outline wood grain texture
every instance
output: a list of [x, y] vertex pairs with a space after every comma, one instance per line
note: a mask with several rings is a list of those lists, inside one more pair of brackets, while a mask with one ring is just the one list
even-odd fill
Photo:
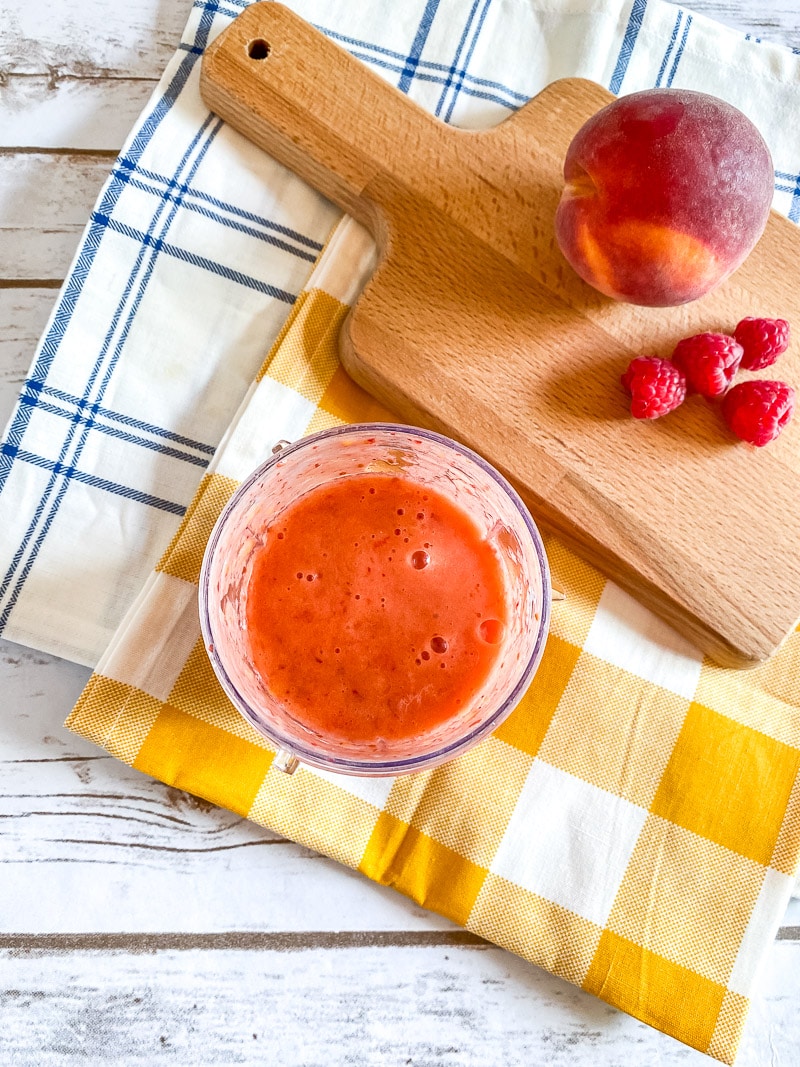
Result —
[[0, 95], [0, 146], [19, 146], [118, 149], [148, 99], [178, 43], [189, 11], [189, 4], [142, 0], [126, 5], [113, 5], [100, 0], [84, 0], [80, 5], [34, 0], [21, 5], [15, 0], [1, 0], [0, 5]]
[[[583, 123], [613, 97], [594, 83], [570, 79], [553, 84], [497, 128], [478, 132], [457, 130], [435, 119], [287, 9], [275, 3], [251, 6], [207, 49], [200, 90], [212, 110], [371, 229], [379, 249], [379, 266], [341, 330], [341, 358], [350, 375], [404, 419], [448, 433], [480, 452], [513, 481], [540, 520], [721, 663], [737, 666], [763, 661], [781, 644], [800, 618], [800, 498], [796, 493], [800, 426], [795, 423], [769, 451], [737, 446], [702, 402], [689, 403], [664, 423], [643, 425], [629, 418], [619, 376], [636, 353], [667, 351], [687, 333], [733, 328], [745, 310], [800, 320], [800, 292], [792, 279], [800, 253], [800, 231], [774, 212], [759, 245], [732, 279], [702, 299], [679, 308], [639, 308], [605, 299], [578, 279], [554, 244], [553, 219], [562, 184], [561, 167], [569, 142]], [[794, 350], [781, 366], [789, 380], [800, 378], [800, 352]]]
[[0, 723], [0, 933], [59, 934], [92, 931], [158, 932], [336, 930], [453, 930], [453, 925], [348, 869], [241, 818], [133, 770], [62, 727], [65, 714], [77, 698], [90, 673], [85, 668], [0, 640], [0, 689], [3, 713]]
[[53, 81], [48, 74], [10, 78], [2, 89], [3, 105], [0, 109], [0, 147], [30, 147], [96, 150], [119, 149], [145, 106], [156, 85], [155, 79], [134, 80], [67, 77]]
[[0, 279], [31, 280], [59, 280], [65, 278], [79, 238], [84, 229], [101, 187], [107, 178], [114, 157], [104, 153], [81, 154], [66, 152], [53, 153], [0, 151]]
[[[634, 1064], [638, 1067], [703, 1067], [711, 1062], [705, 1057], [503, 951], [486, 945], [382, 946], [289, 949], [262, 945], [251, 950], [158, 949], [132, 952], [113, 948], [58, 953], [32, 944], [25, 951], [0, 951], [4, 990], [0, 994], [0, 1063], [57, 1067], [73, 1062], [91, 1065], [177, 1063], [192, 1067], [216, 1064], [287, 1064], [293, 1067], [487, 1067], [563, 1067]], [[780, 943], [772, 951], [766, 1001], [749, 1022], [739, 1062], [744, 1067], [794, 1067], [796, 1025], [790, 1004], [800, 993], [799, 946]]]
[[770, 41], [794, 48], [800, 48], [800, 20], [797, 0], [768, 0], [755, 3], [750, 0], [701, 0], [688, 6], [693, 11], [747, 33], [766, 42]]
[[189, 13], [189, 3], [165, 3], [161, 0], [135, 0], [124, 7], [101, 0], [82, 0], [81, 4], [54, 4], [49, 0], [27, 0], [24, 5], [15, 0], [0, 0], [0, 19], [4, 28], [0, 41], [0, 81], [6, 83], [12, 77], [53, 72], [55, 77], [70, 76], [97, 80], [124, 77], [157, 79], [174, 53]]
[[51, 289], [22, 287], [3, 288], [0, 281], [0, 320], [5, 326], [0, 331], [0, 422], [4, 422], [30, 363], [31, 354], [46, 323], [55, 295]]

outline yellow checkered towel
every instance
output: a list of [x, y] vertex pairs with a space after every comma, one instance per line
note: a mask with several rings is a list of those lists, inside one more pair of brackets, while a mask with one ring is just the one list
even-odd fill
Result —
[[204, 547], [217, 516], [235, 488], [269, 454], [274, 442], [351, 421], [396, 421], [344, 375], [337, 358], [337, 335], [350, 304], [373, 268], [373, 242], [354, 222], [345, 219], [333, 235], [208, 470], [177, 534], [105, 654], [68, 721], [68, 726], [138, 769], [230, 809], [350, 866], [725, 1063], [733, 1062], [756, 972], [790, 898], [800, 845], [800, 639], [793, 638], [770, 663], [747, 672], [718, 669], [661, 622], [551, 537], [545, 541], [556, 583], [566, 589], [567, 600], [554, 606], [552, 628], [539, 672], [519, 707], [494, 735], [467, 754], [436, 770], [394, 779], [353, 779], [303, 767], [292, 777], [272, 767], [274, 751], [231, 706], [213, 675], [200, 635], [196, 587]]

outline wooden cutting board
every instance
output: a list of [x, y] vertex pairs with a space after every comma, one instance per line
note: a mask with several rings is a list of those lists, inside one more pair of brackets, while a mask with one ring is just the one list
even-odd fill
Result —
[[[484, 132], [454, 129], [434, 118], [287, 9], [273, 2], [248, 7], [209, 48], [202, 64], [201, 93], [213, 111], [365, 225], [375, 237], [380, 255], [378, 268], [343, 326], [340, 348], [344, 366], [356, 381], [407, 421], [432, 427], [469, 444], [508, 476], [524, 496], [534, 516], [724, 665], [747, 665], [767, 659], [794, 628], [800, 615], [800, 415], [776, 443], [761, 450], [734, 441], [715, 408], [696, 396], [661, 421], [641, 423], [631, 419], [619, 376], [636, 353], [668, 355], [680, 337], [705, 330], [730, 332], [745, 314], [786, 317], [800, 337], [800, 230], [774, 212], [755, 251], [728, 282], [702, 300], [677, 308], [651, 309], [612, 302], [583, 283], [566, 264], [554, 240], [553, 220], [562, 185], [561, 168], [568, 143], [585, 120], [613, 98], [595, 83], [571, 78], [554, 83], [503, 123]], [[800, 387], [800, 344], [796, 342], [775, 368], [774, 376]]]

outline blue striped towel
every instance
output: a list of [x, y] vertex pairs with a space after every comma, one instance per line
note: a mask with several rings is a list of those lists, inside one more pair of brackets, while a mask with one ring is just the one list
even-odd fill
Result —
[[[219, 442], [339, 215], [331, 205], [208, 113], [198, 94], [199, 61], [207, 44], [246, 6], [245, 0], [194, 0], [182, 42], [114, 166], [88, 223], [0, 447], [0, 634], [91, 666], [97, 661], [173, 534]], [[660, 0], [379, 0], [289, 0], [299, 13], [442, 120], [473, 128], [493, 126], [555, 78], [579, 74], [623, 93], [659, 85], [698, 88], [726, 98], [750, 115], [770, 143], [777, 169], [774, 206], [797, 222], [800, 213], [800, 58], [784, 48], [763, 44]]]

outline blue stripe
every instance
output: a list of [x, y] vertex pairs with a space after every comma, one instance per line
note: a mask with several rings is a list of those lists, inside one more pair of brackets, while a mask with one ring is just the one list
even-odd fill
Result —
[[18, 451], [14, 453], [16, 460], [29, 463], [43, 469], [51, 471], [57, 476], [62, 476], [66, 482], [72, 480], [80, 482], [182, 517], [186, 511], [185, 506], [175, 502], [166, 500], [127, 486], [124, 486], [68, 466], [64, 466], [52, 460], [24, 451]]
[[668, 63], [677, 39], [679, 29], [683, 19], [683, 11], [681, 10], [678, 14], [667, 50], [665, 52], [654, 87], [660, 87], [662, 84], [662, 80]]
[[[141, 243], [143, 248], [152, 247], [156, 255], [161, 252], [249, 288], [290, 304], [294, 303], [297, 296], [270, 284], [261, 281], [234, 269], [186, 250], [128, 225], [96, 213], [92, 216], [96, 221], [113, 231]], [[172, 198], [164, 197], [165, 204], [168, 199], [174, 200], [175, 207], [181, 204], [181, 197]], [[144, 283], [145, 287], [155, 259], [155, 255], [148, 266], [148, 278]], [[141, 293], [136, 299], [135, 307], [141, 298]], [[130, 324], [130, 318], [125, 329], [125, 335]], [[124, 342], [124, 336], [118, 347]]]
[[39, 382], [29, 379], [25, 384], [26, 388], [74, 405], [80, 410], [88, 408], [93, 414], [112, 419], [117, 423], [161, 437], [166, 441], [173, 441], [179, 445], [185, 445], [211, 457], [216, 450], [214, 445], [208, 445], [202, 441], [195, 441], [190, 437], [186, 437], [180, 434], [137, 418], [106, 408], [97, 403], [90, 404], [81, 398], [53, 387], [45, 382]]
[[[91, 224], [84, 239], [75, 265], [70, 273], [65, 289], [55, 308], [53, 322], [48, 333], [43, 339], [39, 355], [31, 373], [39, 378], [46, 378], [51, 366], [58, 346], [78, 300], [102, 236], [102, 228]], [[6, 432], [5, 439], [15, 447], [21, 443], [30, 420], [32, 410], [18, 405]], [[7, 454], [0, 452], [0, 495], [2, 495], [12, 464]], [[102, 203], [109, 203], [110, 199], [107, 195]]]
[[[31, 547], [30, 552], [0, 617], [0, 634], [5, 626], [66, 493], [69, 481], [64, 478], [50, 506], [50, 510]], [[83, 398], [87, 402], [101, 369], [128, 297], [143, 260], [146, 246], [142, 244], [134, 267], [113, 317], [100, 353], [87, 383]], [[7, 592], [30, 541], [48, 504], [56, 482], [55, 472], [50, 479], [22, 541], [12, 560], [0, 587], [0, 599]], [[96, 402], [101, 400], [112, 375], [135, 314], [152, 272], [157, 255], [157, 250], [151, 257], [129, 311], [127, 319], [110, 360], [104, 377], [100, 384]], [[179, 176], [212, 119], [210, 115], [186, 150], [176, 170]], [[76, 412], [57, 461], [62, 469], [66, 466], [66, 457], [78, 426]], [[219, 120], [197, 155], [189, 175], [190, 181], [221, 124]], [[84, 426], [74, 450], [71, 468], [77, 464], [87, 439], [88, 427]], [[150, 224], [151, 232], [157, 224], [165, 205], [161, 201]], [[161, 230], [166, 233], [177, 210], [177, 203], [172, 208]], [[149, 121], [159, 112], [159, 105], [169, 98], [169, 91], [152, 111]], [[140, 143], [140, 152], [146, 143], [143, 137], [139, 136], [133, 140]], [[4, 452], [0, 459], [10, 462], [13, 457]], [[19, 405], [17, 410], [32, 411], [27, 405]], [[194, 57], [188, 56], [181, 65], [194, 61]], [[207, 8], [202, 18], [212, 17]], [[13, 441], [13, 449], [18, 451], [18, 441]]]
[[203, 5], [203, 12], [199, 21], [193, 44], [203, 51], [207, 45], [209, 36], [213, 23], [214, 17], [219, 8], [218, 0], [208, 0]]
[[89, 408], [92, 412], [125, 425], [187, 446], [211, 456], [216, 450], [215, 446], [200, 442], [147, 422], [110, 409], [96, 403], [89, 405], [83, 399], [38, 381], [28, 380], [25, 384], [25, 389], [34, 390], [71, 404], [75, 404], [79, 409]]
[[793, 194], [788, 217], [792, 222], [796, 223], [800, 222], [800, 176], [798, 176], [793, 189]]
[[[403, 77], [411, 58], [413, 62], [413, 79], [450, 87], [454, 76], [458, 76], [466, 82], [460, 90], [473, 97], [497, 103], [507, 108], [512, 109], [527, 102], [530, 97], [504, 84], [472, 74], [462, 68], [424, 60], [417, 55], [413, 43], [411, 57], [367, 41], [339, 33], [322, 24], [310, 23], [317, 29], [331, 39], [352, 47], [348, 49], [357, 58], [367, 63], [400, 75], [401, 88], [405, 88]], [[436, 9], [440, 0], [427, 0], [428, 8]], [[195, 0], [194, 8], [205, 8], [203, 0]], [[384, 56], [397, 62], [382, 61], [377, 56]], [[225, 14], [225, 4], [219, 4], [219, 11]], [[249, 3], [241, 3], [240, 11], [247, 7]], [[419, 47], [420, 53], [425, 41], [421, 41]], [[497, 90], [498, 95], [484, 90]], [[238, 11], [231, 11], [234, 18]], [[480, 88], [473, 90], [472, 85]], [[430, 17], [432, 22], [434, 10]], [[429, 31], [425, 30], [425, 38]], [[358, 53], [353, 49], [361, 49]]]
[[[147, 233], [141, 233], [140, 246], [135, 265], [116, 310], [102, 349], [84, 395], [87, 402], [92, 387], [100, 371], [131, 291], [145, 261], [147, 248], [153, 248], [153, 253], [147, 261], [138, 283], [138, 289], [128, 309], [125, 321], [105, 370], [104, 376], [98, 388], [96, 402], [100, 402], [112, 376], [154, 269], [160, 251], [166, 251], [168, 247], [161, 236], [157, 238], [152, 235], [167, 204], [166, 200], [161, 200], [152, 219]], [[222, 125], [221, 120], [216, 120], [191, 165], [190, 178], [196, 171]], [[188, 163], [194, 151], [201, 143], [202, 137], [213, 118], [210, 114], [186, 149], [177, 169], [179, 174]], [[161, 227], [161, 235], [166, 234], [177, 214], [180, 203], [178, 198], [172, 205]], [[113, 229], [119, 224], [109, 225], [113, 220], [96, 212], [91, 216], [102, 225], [104, 221], [108, 228]], [[77, 449], [79, 455], [80, 444]]]
[[676, 53], [672, 68], [667, 83], [667, 87], [671, 87], [681, 58], [686, 44], [690, 28], [693, 20], [691, 15], [687, 15], [684, 30], [679, 47]]
[[161, 122], [181, 93], [199, 57], [204, 51], [213, 22], [214, 14], [218, 8], [217, 0], [210, 0], [204, 7], [195, 35], [194, 46], [186, 55], [174, 77], [165, 89], [164, 93], [155, 104], [153, 110], [135, 134], [127, 155], [128, 159], [138, 162]]
[[[472, 42], [464, 62], [461, 69], [466, 69], [471, 59], [492, 0], [485, 0], [485, 2], [476, 28], [472, 38]], [[449, 107], [444, 118], [446, 122], [450, 121], [458, 97], [463, 87], [463, 74], [459, 71], [455, 80], [454, 87]]]
[[630, 61], [643, 20], [648, 0], [634, 0], [615, 68], [609, 84], [610, 91], [616, 95], [619, 94], [625, 74], [628, 68]]
[[[224, 0], [223, 3], [213, 5], [220, 13], [225, 14], [225, 8], [228, 8], [231, 17], [235, 17], [248, 7], [253, 0]], [[207, 8], [206, 0], [194, 0], [192, 7], [196, 9], [201, 8]]]
[[[453, 66], [420, 59], [417, 65], [417, 78], [442, 85], [446, 83], [446, 77], [424, 77], [418, 71], [441, 72], [446, 75], [460, 74], [465, 80], [482, 87], [495, 89], [508, 95], [520, 104], [526, 103], [530, 97], [500, 83], [474, 75], [463, 69], [454, 70]], [[360, 56], [365, 62], [372, 63], [394, 70], [401, 70], [405, 57], [400, 53], [365, 41], [340, 34], [322, 25], [314, 26], [327, 36], [348, 45], [364, 50]], [[400, 66], [379, 63], [369, 52], [397, 60]]]
[[[249, 4], [236, 5], [230, 0], [224, 3], [220, 3], [218, 9], [221, 14], [230, 17], [231, 19], [237, 17]], [[192, 5], [196, 7], [203, 7], [205, 6], [202, 2]]]
[[418, 28], [409, 53], [405, 61], [402, 73], [397, 87], [406, 94], [416, 73], [420, 57], [428, 37], [433, 19], [438, 8], [440, 0], [427, 0]]
[[788, 215], [789, 220], [796, 223], [800, 221], [800, 174], [794, 174], [783, 171], [776, 171], [775, 173], [777, 178], [791, 183], [789, 186], [775, 184], [776, 191], [791, 193], [792, 199]]
[[213, 196], [201, 190], [196, 189], [177, 181], [172, 177], [168, 177], [138, 166], [125, 157], [120, 157], [116, 162], [127, 170], [134, 171], [140, 176], [162, 185], [167, 189], [179, 191], [186, 196], [200, 200], [226, 212], [280, 234], [308, 247], [317, 252], [321, 251], [323, 244], [295, 230]]
[[[263, 232], [220, 214], [212, 211], [198, 204], [193, 204], [187, 200], [183, 200], [182, 205], [185, 210], [193, 212], [234, 230], [255, 238], [312, 263], [316, 262], [317, 255], [297, 248], [275, 237], [271, 234]], [[165, 192], [160, 192], [151, 186], [132, 178], [128, 172], [114, 171], [114, 176], [132, 187], [171, 202], [179, 203], [182, 199], [181, 194], [175, 195]]]
[[[71, 318], [92, 266], [104, 233], [104, 228], [90, 224], [63, 292], [54, 310], [52, 323], [48, 332], [44, 337], [31, 376], [41, 380], [46, 380], [66, 328]], [[178, 68], [164, 98], [160, 99], [144, 122], [131, 147], [130, 157], [138, 159], [189, 77], [197, 60], [197, 55], [187, 55]], [[32, 408], [17, 406], [5, 438], [17, 447], [22, 441], [32, 413]], [[100, 210], [108, 215], [113, 210], [122, 188], [110, 183], [101, 201]], [[12, 464], [8, 457], [0, 452], [0, 496], [3, 492]], [[0, 634], [3, 623], [0, 619]], [[168, 94], [169, 102], [165, 103]]]
[[[460, 91], [474, 98], [487, 100], [498, 104], [512, 111], [519, 107], [519, 101], [526, 102], [530, 98], [521, 94], [512, 94], [509, 89], [509, 94], [519, 98], [519, 100], [510, 101], [492, 93], [472, 89], [465, 85]], [[353, 56], [375, 67], [380, 67], [395, 72], [400, 72], [403, 67], [354, 51], [350, 51]], [[445, 84], [445, 80], [440, 77], [423, 74], [418, 71], [416, 75], [416, 81], [429, 82], [436, 84]], [[457, 68], [450, 68], [453, 73], [457, 73]]]
[[176, 449], [161, 443], [129, 433], [96, 421], [92, 416], [84, 416], [78, 415], [24, 392], [20, 397], [20, 403], [25, 403], [37, 406], [41, 410], [54, 415], [70, 419], [76, 423], [125, 442], [134, 444], [171, 457], [205, 468], [208, 464], [208, 458], [199, 457]]
[[461, 57], [462, 52], [466, 41], [478, 6], [479, 0], [473, 0], [473, 4], [468, 16], [467, 22], [462, 33], [453, 62], [448, 70], [441, 95], [434, 112], [436, 116], [439, 116], [444, 105]]

